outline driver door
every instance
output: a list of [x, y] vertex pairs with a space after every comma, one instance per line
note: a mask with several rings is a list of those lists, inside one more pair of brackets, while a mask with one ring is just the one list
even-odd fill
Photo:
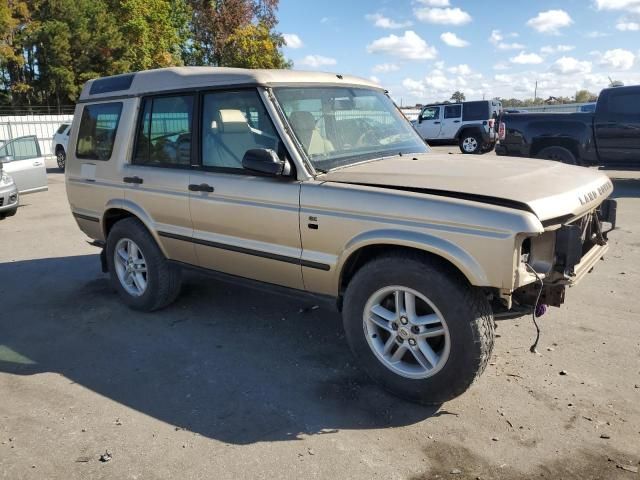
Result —
[[431, 107], [425, 107], [421, 112], [416, 129], [425, 140], [433, 140], [439, 138], [442, 124], [441, 115], [442, 108], [438, 106]]
[[20, 194], [34, 193], [47, 190], [47, 176], [44, 156], [41, 153], [39, 144], [36, 136], [25, 136], [10, 141], [0, 148], [0, 159], [4, 171], [12, 177], [17, 187]]

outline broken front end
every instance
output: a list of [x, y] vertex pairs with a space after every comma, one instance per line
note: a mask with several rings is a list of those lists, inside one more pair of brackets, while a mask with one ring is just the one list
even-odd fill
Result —
[[513, 310], [531, 310], [540, 305], [559, 306], [563, 304], [567, 287], [575, 285], [587, 274], [591, 272], [598, 261], [602, 259], [608, 248], [607, 234], [615, 228], [617, 204], [615, 200], [607, 199], [595, 209], [583, 216], [563, 222], [559, 221], [544, 222], [548, 225], [544, 233], [538, 236], [525, 239], [521, 247], [520, 258], [523, 268], [519, 271], [525, 275], [533, 275], [535, 280], [515, 290], [512, 294]]

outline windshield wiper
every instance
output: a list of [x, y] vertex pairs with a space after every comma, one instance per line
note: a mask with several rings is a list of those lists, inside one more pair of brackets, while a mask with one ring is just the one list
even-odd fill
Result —
[[315, 167], [314, 166], [314, 170], [318, 173], [323, 174], [327, 174], [328, 172], [328, 170], [323, 169]]

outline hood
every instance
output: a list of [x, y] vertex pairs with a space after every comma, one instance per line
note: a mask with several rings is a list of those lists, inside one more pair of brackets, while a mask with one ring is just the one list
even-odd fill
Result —
[[387, 158], [338, 169], [316, 177], [322, 181], [356, 184], [420, 192], [506, 206], [531, 211], [542, 221], [580, 215], [596, 207], [613, 191], [613, 185], [607, 176], [595, 169], [566, 165], [558, 162], [535, 159], [508, 157], [437, 154], [432, 153]]

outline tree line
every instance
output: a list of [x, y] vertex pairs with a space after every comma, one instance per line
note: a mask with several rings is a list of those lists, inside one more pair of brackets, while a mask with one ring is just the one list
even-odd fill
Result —
[[290, 68], [291, 64], [282, 53], [285, 38], [276, 31], [278, 0], [0, 0], [0, 105], [27, 106], [52, 105], [62, 106], [75, 103], [84, 83], [92, 78], [154, 68], [187, 65], [229, 66], [248, 68]]

